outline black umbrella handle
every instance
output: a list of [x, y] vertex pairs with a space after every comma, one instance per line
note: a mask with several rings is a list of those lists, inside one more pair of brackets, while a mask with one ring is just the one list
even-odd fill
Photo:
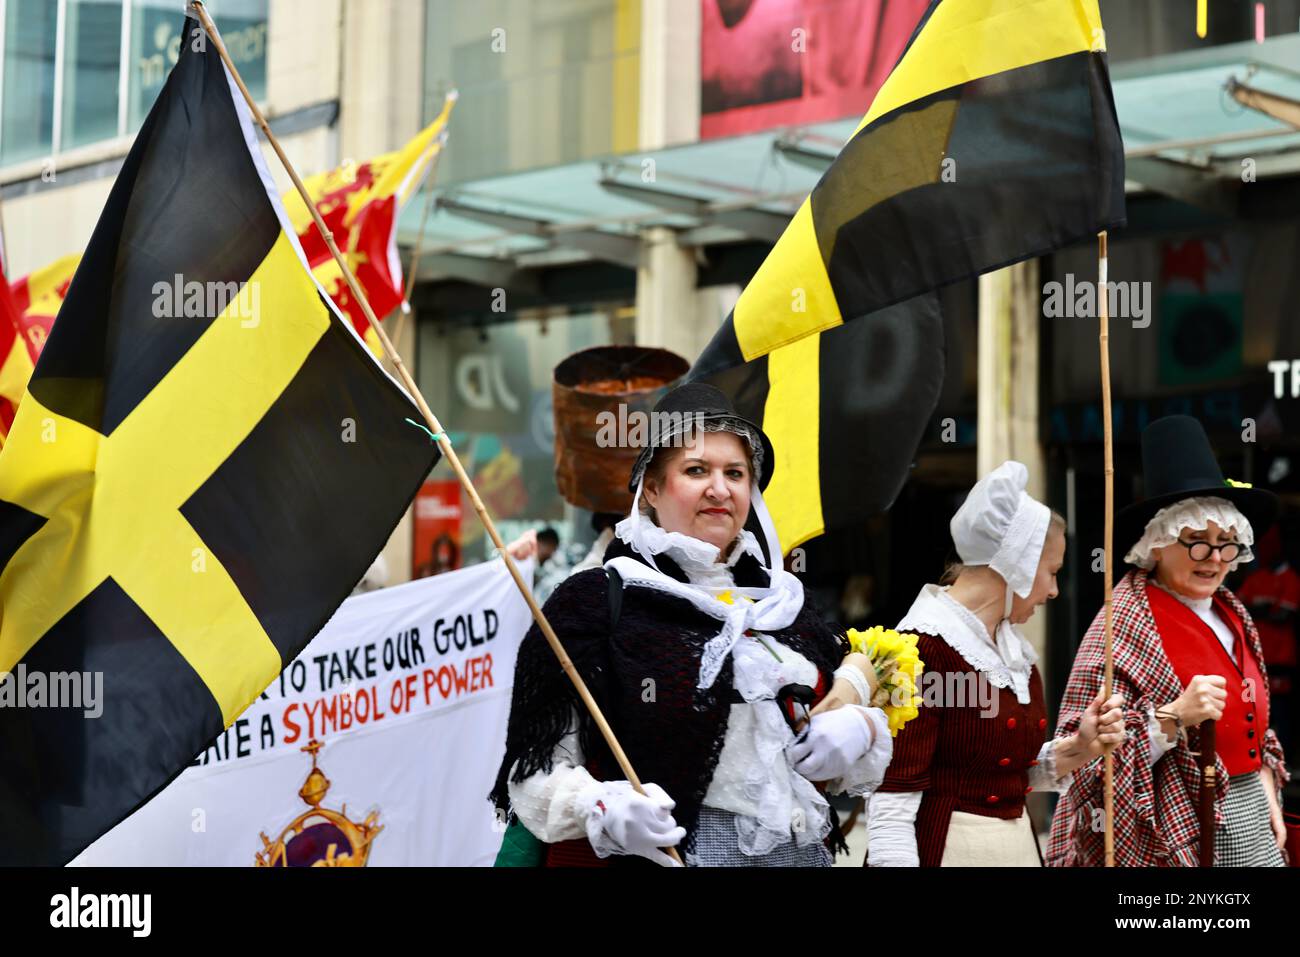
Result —
[[1201, 774], [1199, 801], [1200, 843], [1200, 867], [1210, 867], [1214, 866], [1216, 826], [1215, 822], [1216, 770], [1216, 721], [1207, 719], [1199, 725], [1199, 750], [1198, 763]]

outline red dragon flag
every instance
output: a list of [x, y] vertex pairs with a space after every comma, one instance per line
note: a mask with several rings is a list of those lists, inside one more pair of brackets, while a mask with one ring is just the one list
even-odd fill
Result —
[[[419, 187], [445, 141], [447, 125], [457, 97], [454, 92], [446, 97], [441, 112], [430, 124], [400, 149], [378, 156], [358, 165], [350, 163], [306, 179], [305, 184], [375, 313], [381, 320], [401, 304], [403, 297], [403, 275], [396, 243], [398, 212]], [[377, 356], [382, 351], [359, 303], [355, 302], [338, 266], [300, 196], [291, 189], [282, 199], [314, 274]]]

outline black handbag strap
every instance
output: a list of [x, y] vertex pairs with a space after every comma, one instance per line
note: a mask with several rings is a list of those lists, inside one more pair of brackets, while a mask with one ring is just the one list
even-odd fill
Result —
[[606, 567], [605, 571], [608, 579], [608, 594], [609, 626], [611, 634], [615, 629], [620, 619], [623, 596], [623, 581], [620, 575], [615, 569]]

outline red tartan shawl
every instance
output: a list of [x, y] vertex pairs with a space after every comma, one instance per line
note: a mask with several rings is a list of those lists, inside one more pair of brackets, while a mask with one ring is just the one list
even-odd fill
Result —
[[[1200, 777], [1191, 751], [1199, 749], [1196, 730], [1189, 730], [1189, 745], [1178, 744], [1152, 767], [1149, 762], [1148, 718], [1153, 710], [1175, 700], [1184, 690], [1165, 651], [1147, 597], [1147, 571], [1131, 570], [1113, 588], [1114, 688], [1125, 697], [1127, 741], [1114, 752], [1115, 862], [1117, 866], [1198, 866], [1199, 827], [1195, 799]], [[1076, 771], [1054, 814], [1046, 858], [1051, 866], [1103, 866], [1103, 762], [1099, 759]], [[1098, 612], [1077, 653], [1061, 706], [1057, 737], [1075, 734], [1083, 712], [1102, 686], [1104, 670], [1104, 608]], [[1271, 768], [1279, 789], [1288, 779], [1283, 753], [1275, 734], [1270, 728], [1263, 738], [1263, 766]], [[1258, 662], [1263, 660], [1258, 632], [1246, 609], [1228, 589], [1220, 588], [1217, 595], [1227, 602], [1245, 626], [1249, 645]], [[1227, 787], [1227, 771], [1219, 759], [1216, 818], [1220, 824]], [[1267, 696], [1267, 672], [1261, 694]]]

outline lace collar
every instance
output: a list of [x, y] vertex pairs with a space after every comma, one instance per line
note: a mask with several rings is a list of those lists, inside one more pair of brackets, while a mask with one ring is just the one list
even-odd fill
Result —
[[1030, 702], [1029, 680], [1037, 658], [1036, 651], [1010, 622], [1004, 619], [997, 628], [996, 643], [990, 637], [984, 624], [975, 614], [950, 596], [946, 587], [930, 584], [924, 586], [908, 612], [898, 626], [899, 631], [922, 632], [940, 637], [973, 668], [984, 674], [995, 687], [1012, 689], [1021, 705]]
[[753, 554], [762, 564], [763, 556], [756, 537], [744, 528], [734, 542], [729, 557], [721, 562], [718, 548], [695, 538], [679, 533], [666, 533], [671, 540], [662, 552], [676, 563], [692, 582], [698, 579], [708, 581], [715, 580], [724, 569], [728, 579], [736, 563], [746, 554]]

